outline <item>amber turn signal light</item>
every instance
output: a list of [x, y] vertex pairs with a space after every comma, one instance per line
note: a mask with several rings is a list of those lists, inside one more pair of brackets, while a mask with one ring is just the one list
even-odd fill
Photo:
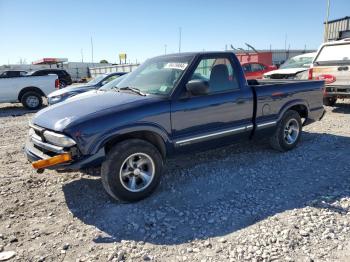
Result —
[[64, 153], [50, 158], [36, 161], [32, 163], [33, 168], [38, 169], [42, 169], [47, 167], [52, 166], [72, 160], [71, 155], [68, 153]]

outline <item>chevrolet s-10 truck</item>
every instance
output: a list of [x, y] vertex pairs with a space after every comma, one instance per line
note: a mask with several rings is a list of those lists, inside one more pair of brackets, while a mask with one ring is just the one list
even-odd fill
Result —
[[31, 121], [29, 135], [25, 148], [26, 156], [37, 170], [52, 169], [61, 171], [78, 170], [94, 167], [100, 167], [103, 186], [111, 197], [127, 202], [140, 200], [151, 194], [159, 183], [166, 158], [176, 154], [207, 149], [246, 139], [269, 138], [272, 147], [280, 151], [292, 150], [299, 142], [302, 131], [302, 126], [321, 119], [324, 115], [323, 100], [324, 81], [295, 81], [287, 80], [247, 81], [239, 62], [232, 52], [198, 52], [196, 53], [181, 53], [156, 57], [148, 60], [127, 76], [113, 89], [92, 91], [70, 98], [63, 102], [44, 109], [38, 112]]

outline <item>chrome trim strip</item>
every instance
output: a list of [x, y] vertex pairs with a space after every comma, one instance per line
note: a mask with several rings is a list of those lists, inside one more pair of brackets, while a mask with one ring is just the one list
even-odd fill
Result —
[[42, 142], [42, 138], [36, 134], [33, 134], [31, 137], [31, 138], [36, 140]]
[[262, 124], [258, 124], [257, 127], [258, 128], [269, 126], [275, 125], [277, 122], [275, 121], [270, 121], [272, 122], [267, 122]]
[[233, 129], [222, 131], [205, 135], [200, 136], [187, 139], [180, 140], [175, 142], [175, 144], [182, 144], [198, 140], [220, 135], [242, 131], [248, 128], [253, 125], [248, 125], [250, 126], [246, 126]]
[[[246, 126], [245, 126], [228, 130], [218, 132], [200, 136], [186, 139], [180, 140], [175, 142], [176, 145], [180, 145], [184, 144], [198, 140], [204, 139], [216, 136], [225, 135], [223, 134], [237, 133], [244, 130], [248, 131], [252, 129], [253, 129], [254, 126], [252, 125], [248, 125]], [[261, 124], [257, 125], [257, 128], [259, 128], [274, 125], [278, 122], [274, 121], [270, 121], [272, 122], [268, 122]]]
[[32, 136], [31, 139], [32, 142], [36, 145], [47, 150], [57, 153], [65, 153], [65, 152], [62, 147], [60, 147], [46, 143], [42, 142], [41, 140], [37, 140], [36, 138]]
[[30, 127], [40, 132], [41, 132], [45, 129], [43, 128], [42, 128], [31, 123], [29, 123], [29, 127]]

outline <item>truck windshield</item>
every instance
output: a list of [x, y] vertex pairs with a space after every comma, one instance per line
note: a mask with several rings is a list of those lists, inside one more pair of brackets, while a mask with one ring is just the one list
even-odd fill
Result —
[[131, 88], [135, 88], [146, 94], [169, 95], [189, 64], [193, 57], [194, 56], [164, 56], [147, 60], [134, 71], [130, 73], [118, 84], [118, 88], [128, 87]]
[[295, 57], [288, 59], [285, 63], [280, 66], [281, 69], [294, 68], [309, 68], [311, 64], [313, 59], [314, 59], [314, 56], [309, 56], [311, 57]]
[[316, 62], [322, 63], [327, 62], [337, 62], [335, 61], [350, 63], [350, 43], [347, 44], [329, 45], [324, 46], [320, 51], [315, 61]]

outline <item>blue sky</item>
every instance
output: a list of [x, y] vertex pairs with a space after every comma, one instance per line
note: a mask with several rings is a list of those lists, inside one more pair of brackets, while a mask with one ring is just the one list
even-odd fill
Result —
[[[286, 35], [289, 48], [317, 48], [322, 41], [324, 20], [326, 15], [326, 0], [212, 0], [208, 1], [190, 0], [113, 0], [59, 0], [55, 1], [33, 0], [0, 0], [0, 64], [15, 63], [22, 58], [29, 62], [45, 57], [64, 57], [72, 61], [81, 61], [81, 49], [83, 49], [84, 61], [91, 62], [90, 36], [93, 36], [95, 62], [105, 58], [110, 62], [116, 62], [119, 52], [126, 52], [131, 61], [142, 61], [149, 57], [164, 53], [164, 45], [167, 44], [167, 53], [178, 52], [179, 27], [182, 27], [182, 51], [217, 50], [224, 50], [226, 44], [232, 44], [236, 47], [244, 47], [245, 41], [257, 48], [280, 48], [284, 48]], [[330, 20], [350, 15], [350, 0], [331, 0]]]

